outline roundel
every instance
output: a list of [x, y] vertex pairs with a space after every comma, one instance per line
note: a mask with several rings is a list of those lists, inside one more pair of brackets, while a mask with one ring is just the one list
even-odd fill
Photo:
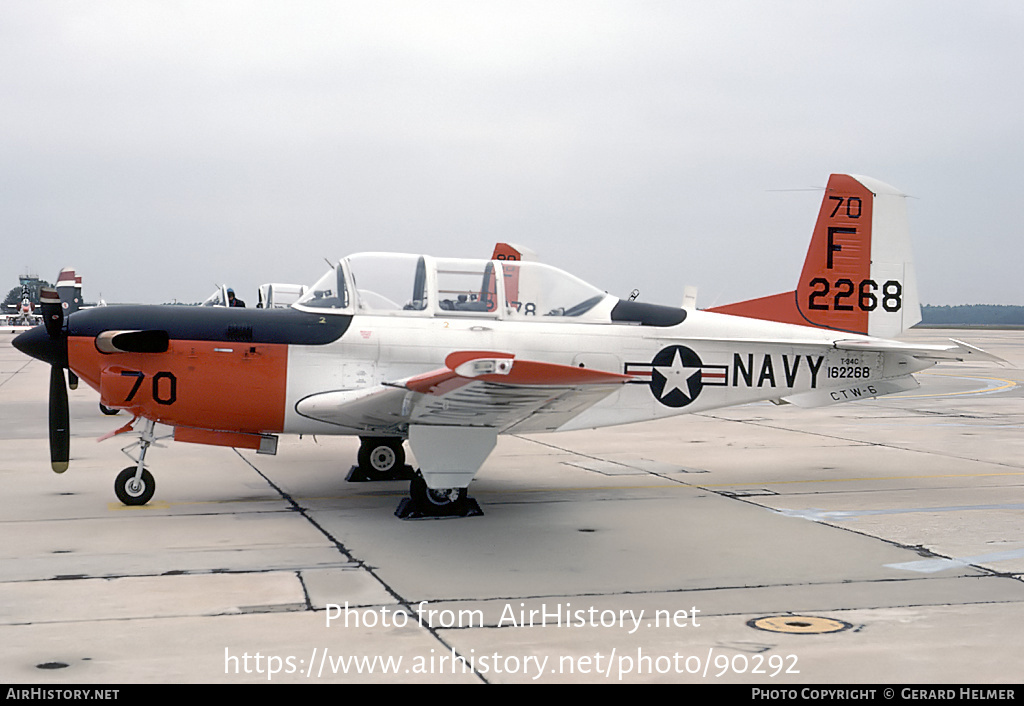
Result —
[[693, 402], [701, 392], [703, 386], [701, 372], [703, 364], [698, 355], [692, 350], [684, 346], [674, 345], [663, 349], [656, 354], [652, 361], [650, 388], [655, 397], [661, 404], [671, 407], [683, 407]]

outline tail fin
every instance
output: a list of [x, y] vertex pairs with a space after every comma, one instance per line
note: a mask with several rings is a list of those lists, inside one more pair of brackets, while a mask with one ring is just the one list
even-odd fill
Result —
[[529, 248], [519, 245], [500, 242], [495, 245], [491, 258], [493, 260], [526, 261], [538, 259], [537, 254]]
[[833, 174], [829, 179], [800, 278], [795, 291], [709, 309], [713, 312], [891, 338], [921, 320], [921, 316], [906, 213], [905, 195], [888, 185], [867, 177]]
[[81, 289], [82, 287], [82, 278], [76, 274], [75, 269], [71, 267], [65, 267], [59, 274], [56, 288], [59, 295], [65, 316], [69, 315], [79, 309], [82, 303]]

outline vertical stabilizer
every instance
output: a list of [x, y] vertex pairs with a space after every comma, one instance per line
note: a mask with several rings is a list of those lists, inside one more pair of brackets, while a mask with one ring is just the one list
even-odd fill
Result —
[[800, 278], [794, 291], [714, 308], [714, 312], [884, 337], [895, 336], [921, 319], [906, 211], [906, 196], [892, 187], [868, 177], [834, 174], [829, 179]]
[[69, 315], [79, 309], [82, 303], [81, 291], [82, 285], [82, 278], [76, 274], [75, 268], [70, 267], [65, 267], [59, 274], [57, 282], [55, 286], [58, 293], [65, 316]]
[[537, 254], [531, 249], [521, 245], [499, 242], [495, 246], [491, 259], [499, 260], [520, 261], [534, 261], [538, 260]]

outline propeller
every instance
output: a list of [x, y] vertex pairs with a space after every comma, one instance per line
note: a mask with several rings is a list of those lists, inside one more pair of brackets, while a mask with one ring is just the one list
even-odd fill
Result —
[[52, 470], [57, 473], [63, 473], [69, 466], [69, 443], [70, 439], [68, 398], [63, 369], [55, 365], [51, 366], [49, 400], [49, 427], [51, 462]]
[[57, 290], [52, 288], [42, 288], [40, 292], [40, 300], [46, 331], [51, 340], [57, 345], [60, 354], [58, 362], [51, 363], [49, 394], [49, 428], [51, 463], [52, 470], [57, 473], [63, 473], [69, 467], [69, 450], [70, 440], [68, 394], [63, 369], [67, 362], [67, 335], [63, 327], [64, 320], [63, 309]]
[[64, 370], [68, 363], [67, 334], [64, 329], [64, 314], [57, 291], [52, 288], [40, 288], [40, 302], [45, 326], [35, 328], [21, 334], [13, 341], [13, 345], [22, 352], [50, 364], [51, 368], [49, 391], [49, 428], [51, 463], [52, 469], [58, 473], [64, 472], [69, 466], [69, 446], [70, 438], [68, 398]]

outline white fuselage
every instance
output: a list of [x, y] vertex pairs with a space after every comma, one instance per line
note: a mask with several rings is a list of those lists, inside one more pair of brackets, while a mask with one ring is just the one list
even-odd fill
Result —
[[[869, 342], [875, 340], [865, 336], [690, 310], [683, 323], [669, 327], [604, 322], [582, 323], [566, 320], [512, 320], [427, 316], [356, 315], [342, 339], [324, 346], [291, 346], [289, 350], [285, 433], [355, 434], [360, 432], [304, 417], [295, 411], [296, 403], [309, 396], [330, 391], [355, 391], [443, 368], [446, 356], [456, 351], [494, 351], [514, 354], [516, 358], [628, 374], [635, 380], [622, 385], [618, 390], [557, 429], [562, 430], [610, 426], [765, 400], [776, 401], [815, 391], [827, 394], [836, 402], [885, 394], [876, 385], [931, 366], [904, 354], [875, 352], [853, 353], [835, 348], [837, 340]], [[527, 422], [499, 432], [553, 431], [542, 424]]]

